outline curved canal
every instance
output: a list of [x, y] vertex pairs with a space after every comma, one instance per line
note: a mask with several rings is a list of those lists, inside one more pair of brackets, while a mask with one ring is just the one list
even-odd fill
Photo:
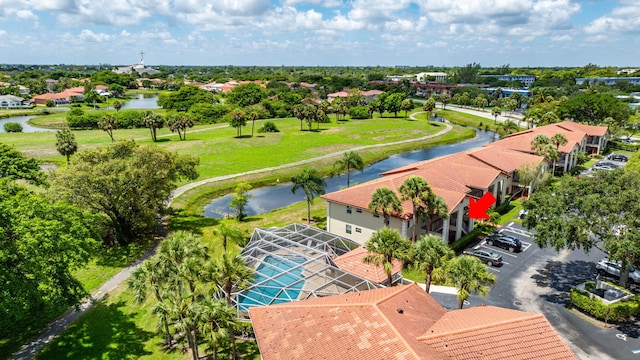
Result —
[[[456, 153], [485, 145], [495, 140], [495, 133], [490, 131], [476, 130], [476, 138], [457, 143], [437, 146], [430, 148], [412, 151], [393, 155], [386, 159], [373, 164], [366, 168], [361, 172], [357, 171], [351, 172], [350, 179], [351, 184], [362, 183], [379, 177], [380, 173], [416, 162]], [[293, 183], [288, 182], [275, 185], [258, 188], [248, 192], [254, 197], [249, 200], [244, 212], [249, 215], [256, 215], [266, 213], [276, 209], [285, 207], [301, 201], [305, 201], [304, 191], [300, 190], [293, 194], [291, 190]], [[233, 216], [236, 212], [228, 206], [231, 199], [231, 194], [215, 199], [205, 206], [205, 216], [218, 219]], [[346, 187], [346, 173], [326, 179], [325, 193], [333, 192]]]

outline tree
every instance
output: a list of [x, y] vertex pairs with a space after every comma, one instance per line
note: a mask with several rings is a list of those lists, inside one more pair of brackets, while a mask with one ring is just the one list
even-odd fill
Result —
[[600, 124], [606, 117], [611, 117], [621, 124], [627, 121], [630, 115], [630, 109], [627, 104], [620, 101], [611, 94], [589, 93], [583, 93], [569, 99], [560, 105], [558, 111], [560, 118], [570, 118], [590, 124]]
[[246, 266], [246, 262], [244, 258], [224, 252], [214, 261], [210, 272], [213, 277], [213, 283], [222, 289], [225, 295], [228, 305], [232, 305], [231, 297], [233, 289], [247, 289], [254, 277], [254, 271], [250, 268]]
[[36, 185], [46, 185], [46, 176], [39, 166], [39, 162], [35, 159], [26, 157], [12, 146], [0, 143], [0, 179], [16, 180], [20, 179], [25, 180]]
[[259, 115], [257, 111], [253, 110], [246, 115], [247, 120], [251, 121], [252, 123], [252, 131], [251, 135], [253, 138], [254, 134], [255, 122], [258, 118], [259, 120]]
[[45, 314], [55, 313], [74, 305], [87, 294], [82, 284], [75, 278], [74, 271], [83, 268], [92, 257], [97, 247], [99, 239], [96, 216], [83, 211], [74, 206], [64, 202], [51, 200], [46, 193], [34, 193], [6, 178], [0, 178], [0, 250], [0, 278], [2, 296], [0, 296], [0, 338], [7, 339], [14, 331], [23, 332], [41, 326], [41, 317]]
[[630, 171], [626, 169], [599, 173], [595, 176], [578, 178], [567, 176], [560, 178], [557, 186], [544, 188], [532, 194], [524, 206], [529, 212], [522, 223], [529, 229], [535, 229], [533, 241], [542, 248], [552, 246], [557, 250], [566, 249], [573, 250], [582, 248], [586, 253], [595, 247], [609, 254], [609, 258], [620, 261], [622, 265], [620, 285], [625, 287], [630, 267], [640, 265], [640, 230], [640, 205], [637, 200], [637, 190], [640, 186], [640, 179], [635, 171]]
[[300, 128], [301, 132], [303, 130], [302, 125], [307, 115], [306, 114], [306, 106], [301, 104], [297, 104], [292, 107], [292, 110], [294, 115], [300, 122]]
[[560, 119], [556, 113], [552, 111], [547, 111], [549, 112], [544, 113], [541, 118], [541, 124], [551, 124], [556, 123], [560, 121]]
[[166, 122], [172, 132], [177, 132], [180, 140], [186, 140], [186, 134], [187, 128], [193, 127], [194, 125], [192, 116], [187, 113], [171, 113], [167, 115]]
[[447, 205], [443, 198], [434, 194], [428, 197], [426, 202], [421, 206], [425, 207], [418, 210], [421, 213], [426, 214], [427, 218], [427, 224], [426, 228], [427, 235], [431, 230], [431, 225], [434, 219], [440, 218], [445, 220], [449, 218], [449, 213]]
[[383, 266], [389, 286], [393, 286], [392, 272], [393, 268], [393, 260], [396, 259], [402, 261], [408, 258], [411, 245], [407, 240], [403, 239], [401, 235], [395, 229], [383, 228], [373, 234], [371, 238], [365, 243], [365, 247], [370, 253], [363, 258], [364, 263], [371, 263], [377, 266]]
[[292, 191], [294, 194], [298, 189], [302, 189], [304, 191], [307, 203], [307, 219], [309, 225], [311, 222], [310, 206], [314, 198], [318, 195], [324, 194], [326, 183], [324, 179], [320, 176], [315, 168], [304, 168], [300, 174], [291, 178], [293, 184]]
[[60, 154], [66, 157], [67, 165], [71, 164], [70, 163], [70, 157], [78, 151], [78, 145], [76, 141], [75, 136], [68, 128], [56, 131], [56, 148]]
[[230, 240], [238, 242], [242, 239], [242, 233], [238, 229], [221, 222], [218, 227], [213, 229], [213, 234], [221, 237], [223, 241], [223, 246], [225, 252], [227, 248], [227, 241]]
[[237, 110], [233, 110], [230, 114], [231, 119], [230, 124], [232, 127], [236, 128], [237, 134], [236, 138], [240, 138], [242, 136], [241, 131], [242, 133], [242, 127], [247, 125], [246, 124], [246, 115], [244, 111], [239, 109], [235, 109]]
[[465, 300], [472, 294], [478, 294], [482, 296], [486, 295], [490, 292], [490, 287], [494, 285], [496, 281], [495, 275], [491, 274], [487, 268], [478, 258], [467, 255], [462, 255], [453, 259], [448, 265], [446, 271], [447, 283], [458, 288], [457, 298], [459, 302], [459, 309], [463, 308]]
[[497, 117], [501, 114], [502, 110], [500, 107], [493, 107], [492, 110], [492, 116], [494, 116], [494, 124], [498, 123], [497, 122]]
[[451, 96], [448, 94], [441, 94], [439, 97], [439, 101], [441, 102], [443, 110], [446, 109], [446, 105], [451, 101]]
[[516, 171], [518, 177], [518, 181], [519, 185], [528, 189], [527, 194], [527, 198], [529, 198], [531, 193], [535, 189], [544, 184], [545, 180], [543, 176], [545, 164], [543, 163], [537, 165], [528, 163], [524, 163]]
[[[65, 168], [61, 168], [51, 174], [52, 196], [78, 206], [100, 216], [118, 243], [126, 244], [157, 232], [158, 216], [164, 213], [172, 192], [176, 187], [176, 183], [182, 179], [195, 179], [198, 175], [195, 169], [199, 159], [186, 155], [177, 155], [155, 146], [138, 146], [132, 141], [119, 141], [99, 148], [80, 151], [74, 163]], [[105, 237], [105, 242], [113, 239]]]
[[443, 268], [447, 262], [455, 256], [455, 252], [445, 243], [441, 237], [433, 235], [427, 235], [421, 237], [412, 247], [412, 262], [414, 267], [425, 274], [425, 290], [429, 294], [433, 271], [436, 269]]
[[241, 221], [245, 218], [244, 210], [249, 200], [254, 197], [253, 195], [248, 192], [253, 188], [249, 183], [245, 182], [240, 182], [236, 187], [231, 197], [231, 200], [229, 204], [230, 207], [236, 210], [237, 216], [237, 221]]
[[120, 109], [121, 109], [123, 105], [120, 101], [116, 100], [112, 105], [113, 107], [118, 113]]
[[248, 83], [239, 85], [233, 88], [233, 90], [228, 93], [227, 97], [227, 101], [232, 104], [236, 104], [240, 107], [244, 107], [260, 103], [266, 96], [266, 92], [260, 85], [252, 83]]
[[398, 213], [402, 211], [402, 206], [397, 196], [393, 191], [386, 187], [376, 189], [372, 195], [371, 201], [368, 206], [370, 211], [374, 214], [382, 213], [384, 220], [385, 227], [389, 227], [390, 223], [390, 217], [394, 212]]
[[407, 115], [408, 111], [413, 109], [414, 107], [413, 101], [409, 99], [403, 99], [401, 103], [401, 109], [405, 111], [405, 119], [407, 119]]
[[503, 130], [506, 135], [508, 135], [518, 130], [519, 129], [518, 125], [514, 122], [510, 120], [507, 120], [503, 122], [501, 128]]
[[204, 336], [205, 342], [211, 352], [213, 360], [218, 359], [218, 350], [221, 340], [228, 338], [232, 341], [233, 358], [236, 358], [235, 351], [235, 343], [234, 332], [237, 321], [237, 312], [231, 307], [227, 303], [224, 299], [219, 299], [215, 298], [209, 294], [206, 294], [201, 303], [201, 312], [200, 316], [202, 320], [199, 324], [199, 331]]
[[113, 131], [118, 128], [118, 124], [117, 119], [113, 114], [107, 114], [101, 118], [98, 122], [98, 128], [99, 128], [104, 131], [108, 134], [112, 142], [115, 142], [113, 135]]
[[164, 127], [164, 118], [159, 114], [153, 112], [149, 110], [143, 111], [143, 122], [145, 127], [149, 128], [151, 136], [153, 142], [157, 142], [157, 129]]
[[385, 98], [385, 109], [390, 112], [394, 112], [394, 117], [397, 117], [397, 112], [401, 110], [402, 110], [402, 101], [405, 100], [406, 96], [404, 93], [394, 93]]
[[362, 159], [359, 154], [353, 151], [348, 151], [350, 152], [345, 152], [342, 159], [338, 160], [334, 163], [334, 167], [341, 171], [345, 170], [347, 179], [347, 187], [351, 186], [350, 185], [350, 173], [352, 169], [363, 171], [364, 167], [364, 163]]
[[194, 105], [203, 103], [207, 104], [211, 104], [215, 101], [214, 96], [210, 91], [204, 90], [192, 85], [187, 85], [185, 86], [181, 86], [178, 91], [160, 94], [157, 102], [159, 106], [167, 110], [186, 111], [190, 110]]
[[436, 101], [433, 96], [431, 97], [425, 101], [424, 105], [423, 110], [428, 113], [428, 119], [427, 117], [428, 122], [430, 120], [432, 115], [432, 111], [434, 110], [436, 105]]
[[410, 176], [405, 179], [398, 189], [400, 193], [400, 199], [404, 201], [406, 200], [410, 200], [412, 204], [413, 230], [412, 241], [417, 241], [417, 234], [418, 222], [420, 218], [420, 204], [428, 203], [428, 198], [433, 196], [431, 188], [423, 178], [418, 176]]
[[365, 99], [364, 95], [361, 93], [363, 92], [358, 89], [354, 88], [349, 90], [346, 99], [346, 105], [349, 107], [359, 106], [363, 104]]
[[559, 151], [559, 146], [563, 146], [567, 144], [568, 142], [567, 138], [562, 134], [560, 133], [556, 133], [549, 139], [550, 143], [556, 146], [556, 150], [557, 148]]

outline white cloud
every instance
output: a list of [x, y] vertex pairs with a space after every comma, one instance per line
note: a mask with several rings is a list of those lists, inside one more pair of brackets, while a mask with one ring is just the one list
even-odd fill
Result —
[[614, 33], [636, 33], [640, 32], [640, 4], [634, 1], [620, 1], [625, 5], [614, 8], [611, 13], [598, 18], [585, 27], [585, 33], [592, 35], [600, 35], [605, 36]]
[[281, 5], [286, 6], [290, 6], [298, 4], [305, 4], [323, 7], [337, 7], [343, 4], [341, 0], [285, 0], [280, 2], [283, 4]]
[[103, 33], [95, 33], [92, 31], [87, 29], [83, 29], [78, 36], [79, 39], [84, 42], [106, 42], [111, 40], [113, 36]]

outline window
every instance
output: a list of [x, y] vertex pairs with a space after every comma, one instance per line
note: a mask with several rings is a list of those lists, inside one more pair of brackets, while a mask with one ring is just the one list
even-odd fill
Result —
[[356, 233], [361, 233], [362, 232], [361, 229], [362, 228], [356, 227], [355, 230]]
[[356, 209], [357, 214], [358, 213], [362, 213], [362, 209]]
[[373, 217], [378, 218], [379, 218], [379, 214], [375, 213], [377, 214], [373, 214]]
[[352, 226], [348, 224], [347, 223], [346, 228], [345, 230], [347, 234], [351, 234], [352, 232]]
[[350, 214], [351, 212], [352, 214], [352, 208], [351, 206], [347, 206], [346, 208], [346, 212]]

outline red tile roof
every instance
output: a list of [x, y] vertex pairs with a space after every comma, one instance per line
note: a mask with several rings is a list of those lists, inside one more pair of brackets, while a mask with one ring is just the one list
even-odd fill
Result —
[[452, 359], [577, 359], [543, 316], [535, 314], [487, 306], [483, 306], [447, 312], [417, 284], [371, 290], [255, 308], [249, 310], [262, 358], [266, 360], [282, 359]]
[[[376, 283], [381, 284], [388, 279], [383, 266], [377, 266], [373, 264], [364, 262], [364, 257], [370, 253], [365, 248], [359, 247], [332, 260], [336, 266], [343, 270]], [[393, 262], [392, 275], [393, 275], [402, 271], [403, 265], [402, 261], [396, 260], [394, 258]]]

